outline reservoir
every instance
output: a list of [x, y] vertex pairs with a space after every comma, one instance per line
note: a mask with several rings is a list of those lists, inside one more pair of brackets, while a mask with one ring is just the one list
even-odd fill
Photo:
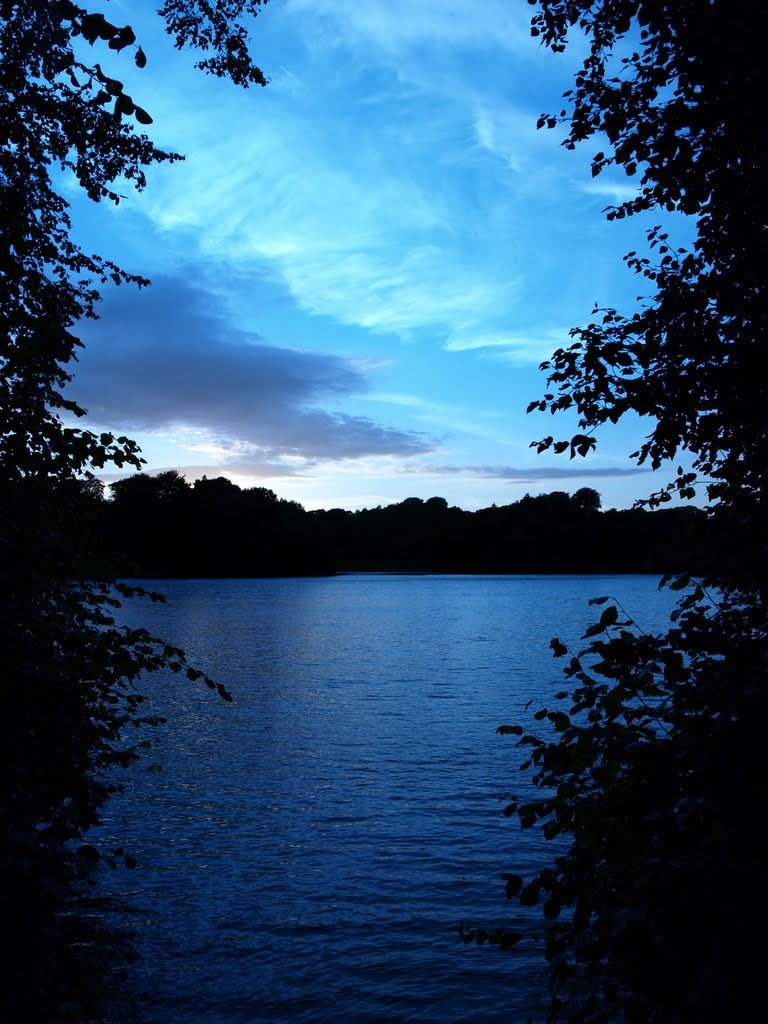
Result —
[[563, 688], [562, 660], [554, 660], [548, 642], [556, 635], [576, 653], [587, 644], [580, 637], [602, 609], [588, 607], [589, 598], [612, 595], [644, 631], [663, 628], [674, 598], [651, 576], [469, 576], [342, 574], [331, 578], [151, 581], [168, 602], [128, 601], [118, 616], [186, 649], [191, 662], [227, 686], [234, 704], [178, 676], [145, 680], [153, 710], [169, 719], [153, 733], [153, 747], [129, 771], [126, 792], [106, 807], [99, 842], [127, 847], [140, 863], [135, 870], [104, 871], [97, 890], [122, 899], [136, 956], [126, 972], [141, 1024], [261, 1024], [265, 1022], [328, 1024], [453, 1024], [475, 1020], [513, 1024], [543, 1018], [546, 1007], [543, 954], [533, 940], [510, 952], [461, 943], [458, 925], [516, 926], [536, 931], [541, 914], [506, 902], [500, 872], [527, 874], [554, 854], [536, 830], [524, 831], [502, 812], [510, 794], [531, 791], [514, 738], [495, 734], [502, 722], [540, 729], [532, 714]]

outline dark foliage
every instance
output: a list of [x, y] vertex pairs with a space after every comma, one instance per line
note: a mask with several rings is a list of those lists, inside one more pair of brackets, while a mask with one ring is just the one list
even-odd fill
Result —
[[[607, 212], [610, 219], [658, 209], [688, 215], [696, 237], [690, 250], [675, 247], [667, 232], [655, 227], [648, 234], [649, 256], [630, 253], [626, 261], [653, 292], [631, 316], [604, 309], [591, 325], [573, 331], [574, 344], [544, 364], [552, 391], [530, 409], [577, 409], [582, 433], [568, 441], [541, 440], [537, 447], [585, 455], [594, 444], [593, 430], [629, 411], [649, 417], [649, 435], [634, 457], [655, 467], [687, 451], [693, 470], [679, 469], [671, 490], [688, 499], [701, 487], [713, 503], [708, 517], [718, 551], [716, 575], [700, 584], [684, 576], [662, 581], [681, 595], [667, 632], [649, 636], [607, 595], [594, 600], [603, 613], [584, 633], [584, 650], [573, 653], [555, 638], [553, 656], [568, 659], [560, 704], [536, 710], [537, 727], [506, 725], [498, 731], [517, 736], [538, 793], [535, 799], [513, 799], [506, 810], [525, 828], [538, 827], [556, 844], [551, 864], [529, 879], [506, 873], [507, 894], [526, 907], [540, 906], [552, 997], [549, 1021], [709, 1022], [752, 1019], [761, 964], [766, 891], [762, 841], [756, 838], [767, 785], [760, 738], [766, 713], [768, 634], [765, 609], [766, 509], [765, 281], [761, 269], [768, 225], [765, 186], [768, 154], [762, 110], [767, 92], [763, 52], [768, 10], [756, 0], [616, 0], [534, 0], [533, 32], [555, 51], [564, 50], [571, 30], [586, 32], [589, 51], [561, 117], [542, 116], [540, 124], [566, 123], [568, 148], [599, 133], [608, 141], [593, 161], [593, 175], [612, 165], [640, 178], [637, 198]], [[464, 929], [466, 941], [488, 939], [508, 948], [524, 940], [520, 931]], [[667, 491], [651, 496], [651, 505], [669, 499]]]
[[[140, 466], [138, 449], [131, 440], [74, 426], [84, 412], [61, 394], [79, 343], [74, 332], [79, 319], [95, 316], [100, 286], [148, 283], [96, 255], [85, 254], [72, 240], [69, 208], [60, 188], [74, 181], [93, 201], [119, 202], [116, 180], [143, 189], [147, 165], [181, 158], [156, 149], [141, 129], [153, 119], [106, 69], [122, 58], [144, 68], [148, 60], [130, 27], [118, 25], [67, 0], [1, 0], [0, 5], [0, 515], [0, 577], [3, 583], [0, 623], [2, 723], [0, 729], [0, 901], [6, 941], [2, 962], [2, 1006], [8, 1021], [46, 1019], [73, 998], [71, 948], [64, 910], [78, 881], [91, 871], [101, 855], [83, 840], [109, 794], [120, 787], [116, 771], [131, 762], [137, 750], [136, 728], [152, 723], [135, 683], [142, 672], [164, 670], [201, 680], [227, 698], [225, 690], [186, 664], [184, 653], [140, 631], [120, 628], [113, 611], [131, 589], [114, 585], [111, 567], [90, 550], [94, 498], [82, 481], [94, 468]], [[240, 14], [255, 13], [260, 0], [212, 4], [182, 0], [164, 5], [163, 13], [179, 47], [188, 43], [209, 53], [200, 66], [244, 84], [264, 81], [248, 57]]]
[[312, 532], [310, 519], [298, 503], [279, 499], [271, 490], [259, 486], [243, 490], [225, 478], [203, 478], [191, 486], [174, 470], [152, 476], [138, 474], [111, 485], [112, 499], [101, 506], [101, 519], [104, 542], [109, 551], [122, 559], [125, 573], [151, 577], [235, 577], [323, 575], [331, 571], [324, 548]]

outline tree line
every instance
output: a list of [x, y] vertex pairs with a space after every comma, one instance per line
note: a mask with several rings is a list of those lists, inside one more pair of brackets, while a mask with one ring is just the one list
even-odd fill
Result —
[[700, 510], [686, 505], [649, 512], [639, 509], [601, 511], [601, 495], [586, 486], [572, 494], [556, 491], [470, 512], [449, 504], [444, 497], [408, 498], [398, 503], [353, 511], [336, 508], [309, 511], [263, 487], [241, 488], [224, 477], [203, 478], [189, 484], [176, 470], [153, 474], [135, 474], [110, 485], [108, 499], [95, 480], [89, 486], [92, 519], [107, 553], [120, 561], [127, 577], [236, 577], [322, 575], [351, 570], [428, 571], [443, 573], [615, 573], [703, 571], [716, 559], [708, 517]]

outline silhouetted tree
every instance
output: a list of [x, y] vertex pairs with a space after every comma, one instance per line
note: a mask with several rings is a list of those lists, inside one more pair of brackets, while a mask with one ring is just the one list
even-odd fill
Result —
[[[571, 653], [557, 638], [551, 642], [555, 657], [569, 656], [561, 707], [541, 707], [533, 717], [552, 730], [548, 737], [516, 725], [500, 727], [529, 749], [537, 799], [512, 801], [506, 811], [560, 843], [560, 853], [531, 879], [506, 874], [508, 893], [527, 907], [542, 902], [552, 995], [550, 1021], [717, 1022], [749, 1018], [763, 956], [757, 936], [765, 920], [766, 886], [762, 847], [755, 843], [755, 823], [767, 788], [762, 746], [768, 660], [765, 596], [767, 431], [764, 362], [766, 306], [762, 265], [768, 229], [768, 128], [760, 114], [767, 98], [763, 51], [768, 9], [756, 0], [616, 0], [537, 0], [532, 32], [556, 52], [564, 49], [573, 30], [585, 32], [589, 49], [560, 117], [541, 116], [540, 125], [565, 122], [567, 148], [597, 135], [604, 149], [593, 158], [593, 175], [612, 165], [640, 178], [637, 195], [608, 213], [613, 220], [653, 209], [687, 214], [695, 241], [687, 248], [676, 246], [660, 226], [647, 232], [651, 254], [629, 253], [627, 263], [654, 290], [650, 298], [628, 316], [608, 308], [546, 364], [551, 392], [530, 408], [577, 410], [581, 432], [566, 442], [544, 437], [537, 447], [587, 455], [596, 428], [629, 412], [649, 417], [649, 433], [634, 457], [655, 467], [688, 452], [691, 470], [681, 462], [672, 485], [651, 498], [654, 505], [676, 493], [688, 499], [702, 486], [710, 501], [722, 576], [701, 584], [682, 577], [667, 583], [682, 594], [668, 632], [649, 636], [607, 595], [592, 602], [604, 606], [599, 620], [586, 630], [584, 651]], [[492, 933], [469, 931], [464, 936], [514, 946], [522, 934], [503, 929]]]
[[[202, 675], [186, 665], [183, 653], [138, 630], [121, 629], [112, 618], [117, 592], [108, 566], [94, 555], [88, 527], [95, 497], [91, 486], [77, 483], [93, 469], [139, 467], [139, 451], [131, 440], [74, 426], [84, 411], [62, 394], [79, 342], [74, 332], [79, 319], [94, 317], [102, 284], [147, 284], [101, 257], [84, 252], [73, 239], [66, 193], [75, 184], [93, 201], [120, 202], [116, 182], [143, 190], [147, 165], [181, 159], [155, 147], [141, 129], [153, 119], [108, 71], [111, 58], [126, 50], [140, 69], [148, 62], [132, 30], [67, 0], [1, 0], [0, 5], [0, 502], [0, 548], [3, 612], [0, 619], [2, 722], [0, 726], [0, 899], [6, 930], [2, 985], [4, 1014], [13, 1021], [42, 1019], [63, 995], [68, 973], [61, 956], [60, 908], [75, 878], [92, 866], [98, 854], [81, 839], [98, 818], [100, 805], [117, 786], [113, 769], [130, 763], [136, 750], [124, 737], [125, 726], [149, 721], [134, 682], [142, 672], [166, 668], [198, 678]], [[204, 3], [197, 0], [166, 0], [160, 11], [177, 47], [190, 45], [204, 52], [199, 67], [245, 86], [265, 80], [249, 58], [242, 16], [257, 11], [261, 0]]]
[[601, 507], [601, 498], [598, 492], [591, 488], [585, 487], [577, 490], [572, 497], [572, 501], [574, 505], [579, 511], [587, 514], [591, 514], [599, 511]]

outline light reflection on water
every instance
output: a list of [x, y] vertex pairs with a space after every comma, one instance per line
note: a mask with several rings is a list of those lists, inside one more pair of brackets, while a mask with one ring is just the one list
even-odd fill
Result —
[[454, 577], [352, 574], [322, 579], [169, 581], [151, 585], [167, 593], [168, 606], [128, 605], [123, 618], [186, 648], [192, 662], [225, 684], [236, 697], [233, 707], [175, 677], [151, 685], [153, 706], [169, 718], [147, 759], [164, 765], [159, 776], [135, 767], [126, 796], [114, 800], [105, 817], [105, 835], [131, 847], [141, 863], [136, 873], [105, 874], [100, 887], [127, 896], [138, 957], [131, 973], [146, 1024], [259, 1024], [263, 1022], [464, 1022], [481, 1013], [484, 1021], [521, 1024], [541, 1006], [540, 959], [535, 950], [514, 954], [462, 945], [455, 930], [461, 921], [488, 926], [522, 921], [520, 907], [505, 904], [500, 871], [528, 871], [547, 854], [537, 832], [522, 832], [501, 814], [505, 792], [525, 788], [515, 768], [522, 759], [512, 739], [495, 735], [498, 723], [522, 720], [563, 683], [548, 646], [553, 634], [578, 650], [585, 626], [597, 617], [587, 598], [611, 593], [646, 630], [661, 625], [672, 598], [658, 593], [654, 577]]

